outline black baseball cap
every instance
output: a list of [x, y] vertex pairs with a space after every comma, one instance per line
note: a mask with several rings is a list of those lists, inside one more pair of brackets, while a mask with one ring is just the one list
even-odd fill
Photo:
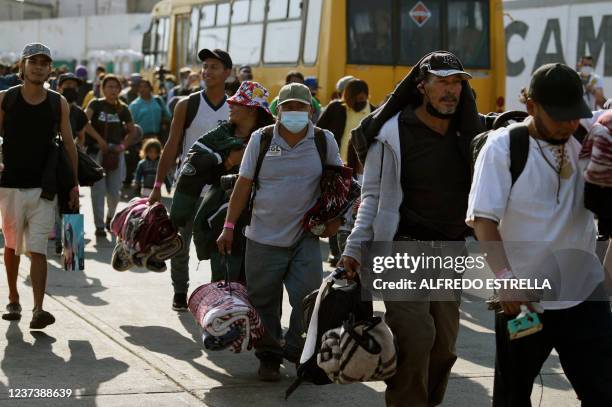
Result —
[[439, 77], [446, 77], [454, 75], [461, 75], [463, 80], [471, 79], [472, 77], [469, 73], [465, 72], [461, 61], [453, 54], [447, 51], [437, 51], [432, 53], [421, 62], [420, 69], [421, 73], [427, 72]]
[[64, 82], [68, 80], [72, 80], [76, 82], [79, 87], [82, 83], [82, 80], [71, 72], [67, 73], [65, 73], [60, 75], [58, 79], [58, 85], [61, 86]]
[[203, 62], [209, 58], [213, 58], [221, 61], [226, 69], [230, 69], [234, 66], [231, 57], [227, 52], [220, 49], [216, 49], [212, 50], [208, 49], [201, 49], [198, 54], [199, 59]]
[[539, 68], [533, 73], [530, 84], [528, 94], [529, 98], [540, 104], [549, 116], [557, 121], [567, 121], [593, 117], [591, 110], [587, 105], [583, 98], [584, 91], [582, 82], [576, 71], [568, 66], [560, 63], [545, 64]]

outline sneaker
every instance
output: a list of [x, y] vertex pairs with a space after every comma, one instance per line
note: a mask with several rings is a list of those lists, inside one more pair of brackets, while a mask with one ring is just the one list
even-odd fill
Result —
[[187, 299], [187, 294], [185, 293], [175, 293], [173, 299], [172, 309], [175, 311], [183, 312], [188, 310]]
[[106, 232], [104, 228], [97, 228], [96, 227], [95, 236], [100, 237], [106, 237]]
[[46, 311], [35, 311], [32, 319], [30, 323], [30, 329], [42, 329], [54, 323], [55, 319], [52, 314]]
[[272, 382], [276, 382], [281, 380], [280, 369], [280, 363], [275, 360], [265, 359], [260, 360], [260, 365], [258, 371], [258, 376], [261, 381]]
[[108, 232], [110, 233], [111, 231], [111, 219], [109, 218], [107, 218], [105, 223], [105, 227]]
[[6, 313], [2, 315], [2, 319], [10, 321], [17, 321], [21, 319], [21, 313], [22, 309], [19, 303], [9, 303], [6, 307]]
[[146, 261], [146, 268], [151, 271], [156, 272], [165, 272], [167, 269], [166, 265], [164, 261], [158, 261], [153, 259], [149, 257]]

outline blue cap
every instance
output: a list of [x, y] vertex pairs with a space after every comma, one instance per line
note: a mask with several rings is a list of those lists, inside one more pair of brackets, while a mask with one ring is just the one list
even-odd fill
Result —
[[305, 78], [304, 83], [308, 88], [312, 90], [316, 90], [319, 89], [318, 82], [317, 78], [313, 76], [309, 76]]

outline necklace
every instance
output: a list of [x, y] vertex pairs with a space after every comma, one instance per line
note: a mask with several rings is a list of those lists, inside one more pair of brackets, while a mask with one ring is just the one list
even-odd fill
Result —
[[558, 169], [554, 166], [546, 156], [540, 143], [539, 144], [539, 140], [534, 138], [538, 146], [540, 152], [545, 161], [553, 170], [557, 174], [558, 186], [556, 196], [556, 201], [558, 205], [560, 202], [559, 198], [560, 194], [561, 182], [561, 174], [563, 167], [565, 156], [565, 145], [561, 145], [561, 151], [559, 167]]

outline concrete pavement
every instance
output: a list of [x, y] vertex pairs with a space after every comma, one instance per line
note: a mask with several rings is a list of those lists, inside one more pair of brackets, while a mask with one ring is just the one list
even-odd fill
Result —
[[[132, 270], [122, 273], [115, 271], [109, 266], [113, 244], [109, 239], [95, 239], [88, 189], [84, 189], [85, 196], [81, 201], [86, 227], [86, 270], [82, 272], [63, 272], [58, 256], [51, 255], [45, 308], [54, 314], [58, 321], [41, 332], [28, 331], [32, 296], [28, 278], [29, 262], [22, 258], [19, 283], [23, 313], [21, 322], [0, 321], [0, 406], [229, 406], [347, 406], [351, 405], [384, 406], [384, 383], [320, 386], [304, 384], [285, 403], [284, 391], [294, 378], [295, 370], [292, 364], [282, 368], [283, 380], [275, 385], [257, 381], [257, 361], [252, 353], [234, 355], [228, 352], [208, 352], [203, 349], [197, 325], [189, 313], [177, 313], [171, 310], [172, 291], [169, 272], [155, 273], [144, 270]], [[453, 369], [444, 406], [473, 407], [490, 406], [492, 392], [494, 356], [493, 316], [480, 300], [463, 302], [461, 310], [461, 326], [458, 348], [459, 359]], [[561, 370], [558, 357], [551, 355], [531, 394], [534, 405], [562, 407], [578, 406], [579, 402]], [[72, 389], [71, 398], [21, 399], [10, 398], [11, 392], [21, 388]], [[210, 280], [208, 261], [198, 264], [193, 247], [190, 264], [191, 290]], [[0, 279], [0, 306], [4, 306], [8, 289], [3, 275]], [[384, 305], [376, 303], [375, 310], [384, 313]], [[284, 327], [288, 324], [288, 312], [284, 312]], [[327, 251], [327, 243], [321, 242], [322, 250]], [[284, 309], [290, 309], [286, 295]], [[50, 243], [49, 254], [54, 252]]]

